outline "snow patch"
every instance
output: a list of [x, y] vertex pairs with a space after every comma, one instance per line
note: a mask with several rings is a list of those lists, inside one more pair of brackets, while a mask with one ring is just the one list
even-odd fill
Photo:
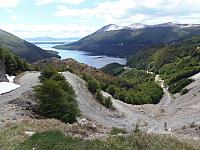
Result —
[[15, 78], [15, 76], [10, 76], [6, 74], [6, 76], [8, 80], [8, 81], [13, 83]]
[[14, 83], [13, 84], [15, 76], [11, 76], [7, 75], [6, 76], [9, 81], [10, 82], [0, 82], [0, 95], [6, 93], [7, 93], [20, 87], [20, 85], [18, 85]]
[[104, 28], [104, 31], [111, 31], [120, 30], [126, 27], [122, 26], [120, 26], [113, 24], [112, 24], [107, 26]]
[[146, 27], [146, 25], [138, 23], [137, 23], [127, 26], [128, 28], [133, 29], [141, 29]]

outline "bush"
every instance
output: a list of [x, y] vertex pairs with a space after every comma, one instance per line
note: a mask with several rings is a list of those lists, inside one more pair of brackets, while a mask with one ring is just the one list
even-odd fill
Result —
[[178, 82], [170, 86], [169, 87], [169, 91], [173, 94], [180, 92], [181, 90], [192, 82], [194, 81], [191, 79], [183, 79]]
[[39, 100], [38, 112], [42, 115], [49, 118], [55, 118], [60, 120], [66, 123], [73, 123], [76, 121], [76, 117], [79, 115], [79, 111], [75, 98], [75, 93], [70, 84], [66, 81], [64, 77], [57, 72], [53, 70], [50, 70], [53, 68], [49, 68], [41, 75], [42, 84], [38, 86], [35, 88], [36, 96]]
[[44, 81], [49, 79], [54, 75], [58, 73], [56, 70], [56, 68], [55, 70], [53, 66], [49, 66], [47, 67], [41, 71], [40, 81]]
[[89, 91], [94, 94], [100, 89], [100, 85], [98, 81], [94, 79], [90, 79], [87, 84], [88, 86]]
[[181, 91], [181, 95], [184, 95], [188, 93], [190, 91], [188, 89], [184, 89]]
[[98, 91], [97, 91], [95, 96], [98, 101], [103, 104], [104, 98], [104, 97], [99, 89]]
[[108, 108], [112, 108], [112, 103], [113, 105], [111, 98], [112, 97], [107, 97], [109, 98], [105, 98], [103, 102], [103, 105]]

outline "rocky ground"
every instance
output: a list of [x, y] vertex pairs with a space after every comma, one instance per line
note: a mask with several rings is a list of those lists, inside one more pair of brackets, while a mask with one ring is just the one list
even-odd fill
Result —
[[[171, 133], [176, 134], [184, 134], [188, 136], [196, 137], [200, 137], [200, 123], [199, 125], [200, 119], [200, 74], [196, 75], [192, 77], [195, 81], [187, 87], [190, 91], [184, 95], [171, 95], [163, 86], [165, 94], [163, 98], [158, 105], [149, 105], [135, 106], [124, 103], [118, 100], [112, 98], [113, 104], [116, 109], [115, 110], [111, 110], [104, 107], [97, 102], [88, 90], [86, 84], [82, 79], [75, 75], [69, 72], [64, 72], [63, 74], [70, 83], [76, 92], [78, 104], [84, 118], [79, 119], [77, 126], [83, 125], [85, 129], [89, 129], [93, 131], [89, 136], [102, 135], [99, 133], [106, 133], [111, 127], [124, 128], [129, 131], [134, 130], [136, 125], [138, 125], [140, 129], [149, 133], [167, 134]], [[17, 82], [21, 87], [9, 93], [4, 94], [0, 96], [0, 127], [3, 127], [10, 123], [21, 122], [28, 119], [37, 122], [38, 117], [35, 113], [34, 109], [36, 104], [36, 100], [33, 93], [33, 86], [39, 84], [38, 76], [41, 75], [37, 72], [27, 72], [19, 78]], [[106, 96], [110, 96], [108, 93], [102, 92]]]

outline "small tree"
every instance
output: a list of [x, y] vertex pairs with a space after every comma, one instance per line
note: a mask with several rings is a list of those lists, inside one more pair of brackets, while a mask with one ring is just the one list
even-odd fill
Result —
[[108, 108], [112, 108], [112, 103], [113, 105], [111, 98], [112, 97], [108, 97], [104, 99], [104, 106]]
[[103, 103], [104, 99], [104, 98], [100, 90], [99, 89], [96, 93], [96, 95], [95, 95], [97, 100], [101, 103]]
[[100, 86], [98, 81], [94, 79], [92, 79], [88, 81], [88, 88], [91, 93], [95, 94], [96, 93], [99, 88], [100, 90]]
[[40, 78], [41, 81], [44, 81], [51, 78], [53, 76], [59, 72], [55, 71], [57, 70], [52, 67], [54, 66], [50, 66], [46, 67], [46, 68], [42, 70]]
[[[80, 115], [79, 114], [79, 112], [75, 99], [75, 93], [71, 87], [66, 81], [61, 84], [60, 83], [60, 82], [53, 80], [44, 80], [43, 83], [35, 88], [36, 95], [39, 100], [39, 105], [38, 110], [41, 115], [51, 118], [55, 118], [67, 123], [72, 123], [76, 121], [76, 116]], [[63, 84], [65, 84], [65, 87], [64, 89]], [[70, 86], [66, 88], [67, 85], [68, 86], [68, 85]]]

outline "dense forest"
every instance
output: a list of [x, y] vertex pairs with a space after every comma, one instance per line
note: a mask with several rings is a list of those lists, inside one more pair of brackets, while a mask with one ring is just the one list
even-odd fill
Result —
[[186, 79], [191, 76], [199, 72], [200, 72], [200, 36], [197, 36], [190, 39], [168, 45], [159, 46], [147, 48], [142, 50], [138, 53], [132, 57], [129, 58], [128, 63], [129, 66], [141, 69], [151, 70], [161, 75], [162, 78], [165, 79], [166, 84], [170, 86], [172, 93], [180, 92], [181, 88], [182, 89], [192, 81], [186, 80]]
[[0, 57], [1, 63], [2, 61], [5, 67], [5, 72], [10, 75], [16, 75], [18, 73], [28, 70], [29, 66], [25, 60], [23, 60], [15, 54], [4, 48], [0, 47]]

